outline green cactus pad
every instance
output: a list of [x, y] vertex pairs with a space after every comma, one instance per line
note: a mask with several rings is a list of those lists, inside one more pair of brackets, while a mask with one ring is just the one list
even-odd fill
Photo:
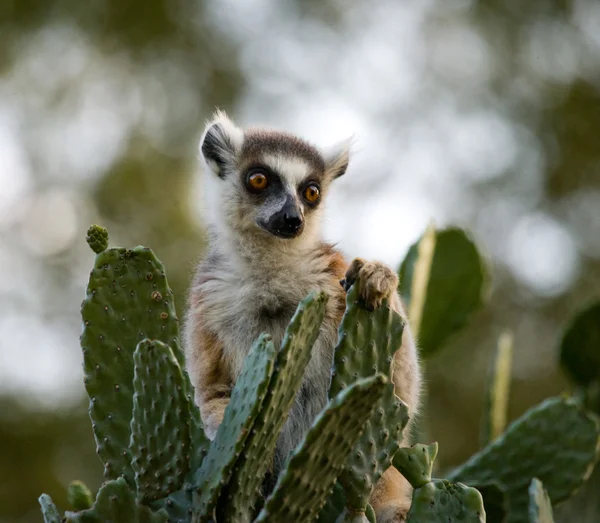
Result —
[[554, 523], [553, 512], [550, 498], [541, 481], [536, 478], [533, 478], [528, 490], [529, 496], [529, 523]]
[[194, 497], [194, 522], [211, 521], [222, 487], [228, 483], [234, 466], [242, 451], [252, 426], [260, 412], [271, 379], [276, 352], [271, 337], [263, 333], [254, 344], [245, 361], [243, 369], [232, 392], [230, 401], [225, 411], [223, 421], [220, 426], [199, 471], [196, 475], [197, 491]]
[[[81, 309], [83, 328], [81, 339], [84, 363], [84, 381], [90, 400], [90, 415], [98, 453], [105, 466], [104, 474], [107, 479], [114, 479], [123, 475], [132, 487], [134, 482], [129, 449], [131, 431], [130, 422], [133, 405], [133, 381], [134, 371], [133, 354], [138, 343], [147, 338], [161, 341], [171, 346], [180, 367], [184, 369], [184, 358], [178, 342], [179, 332], [172, 291], [168, 286], [163, 265], [149, 249], [138, 247], [132, 250], [117, 248], [106, 249], [96, 256], [94, 268], [91, 273], [86, 296]], [[197, 448], [202, 448], [203, 435], [201, 430], [199, 413], [196, 408], [192, 414], [194, 434], [198, 442]], [[193, 390], [186, 372], [183, 371], [187, 393], [191, 395]]]
[[88, 228], [86, 240], [91, 249], [97, 254], [107, 249], [108, 247], [108, 240], [109, 242], [108, 231], [104, 228], [97, 225], [93, 225]]
[[414, 488], [418, 488], [431, 481], [431, 477], [433, 464], [438, 452], [438, 444], [435, 442], [429, 445], [417, 444], [409, 448], [402, 448], [397, 451], [393, 459], [393, 464]]
[[139, 501], [145, 504], [162, 498], [180, 489], [183, 484], [186, 473], [190, 470], [191, 447], [190, 413], [192, 405], [190, 399], [187, 395], [182, 371], [169, 346], [159, 341], [144, 340], [138, 344], [134, 354], [134, 399], [130, 448]]
[[71, 482], [67, 490], [67, 499], [70, 506], [77, 511], [88, 509], [92, 507], [94, 501], [92, 493], [84, 483], [78, 480]]
[[577, 314], [564, 333], [560, 347], [560, 364], [572, 381], [584, 387], [588, 387], [595, 382], [599, 383], [600, 379], [600, 302], [594, 304]]
[[442, 347], [449, 337], [457, 330], [466, 324], [470, 316], [483, 304], [488, 276], [488, 270], [475, 244], [465, 231], [455, 228], [449, 228], [444, 230], [430, 230], [417, 242], [411, 246], [405, 259], [401, 265], [399, 289], [400, 293], [407, 302], [412, 330], [419, 340], [420, 354], [425, 358], [429, 357]]
[[92, 508], [78, 513], [66, 512], [66, 523], [166, 523], [168, 519], [166, 511], [153, 512], [149, 508], [136, 504], [134, 492], [128, 486], [124, 478], [120, 478], [104, 484], [98, 492], [97, 498]]
[[190, 474], [187, 475], [186, 482], [182, 488], [176, 492], [168, 495], [168, 496], [149, 505], [154, 510], [164, 509], [168, 513], [169, 523], [190, 523], [193, 512], [193, 498], [195, 490], [194, 484], [187, 481], [190, 477]]
[[407, 516], [407, 523], [440, 523], [444, 522], [485, 523], [486, 516], [481, 495], [476, 489], [459, 483], [454, 484], [446, 480], [435, 479], [414, 490], [411, 507]]
[[483, 447], [498, 437], [504, 430], [506, 426], [509, 393], [511, 380], [511, 371], [513, 347], [513, 338], [511, 333], [505, 333], [500, 336], [494, 355], [487, 382], [488, 384], [485, 397], [485, 402], [484, 411], [482, 419], [481, 441]]
[[42, 494], [38, 499], [44, 519], [44, 523], [61, 523], [62, 519], [59, 513], [50, 496], [46, 494]]
[[246, 443], [245, 451], [238, 460], [223, 502], [225, 509], [225, 520], [235, 521], [239, 523], [251, 521], [253, 509], [260, 494], [260, 489], [276, 445], [277, 440], [303, 379], [305, 369], [310, 359], [312, 348], [319, 334], [325, 311], [327, 300], [327, 294], [312, 292], [299, 305], [288, 327], [280, 349], [277, 354], [273, 375], [259, 415], [256, 420]]
[[335, 397], [339, 392], [359, 378], [365, 378], [381, 372], [391, 381], [386, 385], [380, 402], [365, 425], [363, 433], [354, 448], [339, 479], [346, 492], [346, 502], [350, 513], [361, 512], [365, 510], [374, 486], [391, 464], [392, 455], [399, 449], [403, 430], [408, 421], [408, 408], [394, 393], [394, 386], [391, 380], [393, 356], [401, 345], [404, 325], [400, 315], [391, 309], [387, 300], [375, 311], [369, 311], [359, 304], [358, 295], [358, 285], [354, 283], [347, 294], [347, 309], [339, 328], [339, 341], [335, 351], [330, 397]]
[[357, 381], [337, 395], [319, 415], [304, 439], [292, 454], [285, 469], [280, 476], [274, 491], [267, 500], [255, 522], [284, 523], [310, 521], [314, 520], [332, 492], [337, 477], [341, 471], [348, 456], [362, 432], [365, 421], [376, 407], [384, 391], [387, 380], [384, 375], [378, 374], [373, 377]]
[[552, 499], [556, 503], [568, 498], [585, 480], [591, 472], [596, 459], [598, 444], [598, 427], [595, 420], [572, 399], [564, 398], [551, 398], [534, 407], [509, 426], [501, 436], [449, 475], [449, 480], [462, 482], [476, 487], [481, 484], [488, 484], [497, 481], [507, 494], [510, 511], [508, 519], [509, 523], [526, 523], [528, 519], [528, 487], [532, 478], [536, 477], [542, 480]]

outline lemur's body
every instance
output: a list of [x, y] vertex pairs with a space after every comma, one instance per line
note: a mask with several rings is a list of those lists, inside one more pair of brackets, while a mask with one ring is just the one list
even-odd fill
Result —
[[[337, 330], [345, 309], [345, 291], [339, 283], [343, 278], [350, 284], [360, 272], [361, 294], [367, 306], [377, 307], [383, 298], [389, 297], [393, 307], [405, 317], [396, 289], [397, 277], [384, 265], [355, 260], [349, 270], [342, 254], [321, 240], [320, 229], [322, 206], [319, 202], [332, 180], [345, 172], [348, 162], [347, 144], [324, 154], [308, 144], [287, 134], [258, 130], [241, 131], [221, 113], [208, 127], [201, 143], [201, 152], [208, 166], [209, 199], [210, 251], [197, 270], [190, 294], [185, 337], [188, 366], [196, 391], [196, 397], [208, 435], [213, 438], [220, 423], [233, 386], [252, 343], [263, 332], [269, 332], [277, 347], [299, 302], [312, 290], [324, 290], [329, 296], [325, 318], [300, 390], [278, 441], [274, 464], [275, 474], [326, 403]], [[418, 406], [420, 375], [415, 346], [410, 331], [406, 327], [402, 346], [396, 354], [394, 368], [395, 393], [406, 402], [413, 417]], [[380, 522], [400, 521], [408, 506], [409, 487], [397, 471], [391, 468], [381, 479], [371, 500]]]

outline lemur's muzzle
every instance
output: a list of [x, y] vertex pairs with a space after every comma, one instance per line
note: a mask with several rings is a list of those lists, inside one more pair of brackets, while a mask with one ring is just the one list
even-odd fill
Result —
[[268, 223], [268, 231], [281, 238], [293, 238], [301, 234], [304, 224], [302, 216], [293, 199], [289, 198], [284, 205], [279, 211], [272, 215]]

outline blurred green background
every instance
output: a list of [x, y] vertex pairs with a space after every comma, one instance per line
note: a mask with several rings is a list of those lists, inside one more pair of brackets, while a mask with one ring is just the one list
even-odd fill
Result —
[[515, 353], [509, 417], [513, 419], [537, 402], [568, 387], [557, 365], [558, 340], [570, 316], [600, 295], [600, 4], [595, 0], [559, 1], [384, 0], [377, 2], [330, 0], [218, 0], [191, 2], [159, 0], [0, 0], [0, 273], [0, 431], [0, 523], [42, 521], [36, 498], [45, 491], [64, 509], [66, 485], [77, 477], [97, 489], [103, 469], [95, 453], [81, 371], [79, 308], [93, 257], [84, 240], [86, 227], [95, 221], [109, 228], [112, 244], [150, 246], [165, 263], [181, 315], [190, 272], [203, 249], [202, 178], [197, 165], [197, 143], [206, 119], [218, 105], [240, 124], [265, 124], [287, 129], [323, 145], [355, 133], [357, 151], [347, 175], [340, 179], [328, 202], [326, 233], [349, 256], [375, 257], [396, 266], [430, 221], [469, 228], [494, 268], [488, 304], [427, 366], [428, 398], [426, 417], [430, 437], [440, 442], [439, 466], [457, 465], [477, 449], [486, 370], [498, 335], [507, 328], [515, 333]]

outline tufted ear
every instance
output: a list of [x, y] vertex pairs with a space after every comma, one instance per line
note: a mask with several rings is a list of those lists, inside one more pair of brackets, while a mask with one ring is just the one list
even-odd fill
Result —
[[353, 140], [353, 136], [324, 149], [322, 152], [325, 162], [325, 170], [326, 176], [330, 179], [334, 179], [343, 175], [346, 171], [348, 167], [350, 158], [350, 153]]
[[208, 122], [199, 144], [199, 149], [203, 159], [212, 172], [224, 179], [227, 171], [227, 167], [233, 165], [234, 161], [242, 146], [244, 135], [243, 131], [232, 122], [223, 111], [217, 111], [214, 115], [212, 120]]

